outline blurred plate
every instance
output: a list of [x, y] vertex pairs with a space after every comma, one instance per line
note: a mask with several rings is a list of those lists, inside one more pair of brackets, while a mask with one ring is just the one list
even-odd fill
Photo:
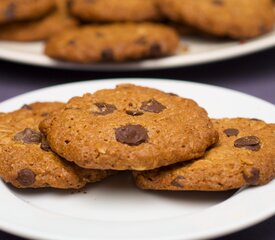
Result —
[[[216, 192], [170, 192], [142, 191], [137, 189], [132, 182], [129, 173], [123, 173], [96, 184], [92, 184], [80, 192], [76, 192], [49, 189], [35, 190], [19, 190], [11, 187], [0, 181], [0, 229], [18, 235], [34, 239], [73, 240], [105, 240], [109, 239], [126, 240], [174, 240], [211, 238], [237, 231], [257, 223], [275, 214], [275, 180], [264, 186], [247, 188], [238, 191]], [[268, 122], [275, 122], [275, 106], [262, 100], [234, 91], [212, 86], [181, 81], [150, 79], [120, 79], [118, 80], [107, 80], [80, 82], [57, 86], [43, 89], [25, 94], [6, 101], [0, 104], [0, 111], [10, 111], [21, 107], [23, 103], [30, 103], [34, 101], [65, 101], [74, 96], [104, 88], [110, 88], [119, 83], [126, 82], [152, 87], [157, 86], [162, 90], [195, 99], [199, 104], [207, 109], [211, 117], [253, 117], [266, 120]]]
[[43, 54], [43, 49], [44, 43], [39, 42], [31, 43], [21, 43], [4, 41], [0, 41], [0, 59], [21, 63], [39, 66], [63, 69], [86, 70], [117, 70], [117, 71], [121, 70], [125, 71], [130, 70], [160, 69], [201, 64], [232, 58], [256, 52], [275, 46], [275, 29], [274, 31], [261, 37], [250, 40], [245, 42], [225, 40], [203, 37], [186, 37], [182, 38], [181, 45], [177, 55], [158, 59], [127, 63], [116, 63], [107, 64], [103, 63], [97, 64], [77, 64], [52, 60]]

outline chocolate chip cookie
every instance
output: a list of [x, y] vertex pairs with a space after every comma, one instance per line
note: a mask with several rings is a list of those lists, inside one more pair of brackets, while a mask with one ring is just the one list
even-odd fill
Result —
[[1, 0], [0, 3], [0, 24], [4, 23], [8, 23], [16, 21], [29, 20], [37, 19], [46, 15], [47, 14], [56, 7], [55, 2], [57, 0]]
[[78, 24], [77, 20], [69, 16], [66, 7], [66, 0], [57, 0], [57, 9], [50, 14], [44, 17], [37, 20], [28, 21], [11, 23], [0, 26], [0, 40], [23, 41], [32, 41], [45, 40], [54, 35], [66, 29], [71, 29], [77, 26]]
[[161, 16], [160, 12], [157, 6], [157, 0], [129, 0], [125, 1], [117, 0], [94, 0], [90, 1], [84, 0], [69, 0], [69, 5], [71, 14], [85, 21], [100, 22], [111, 22], [130, 21], [134, 22], [149, 21], [160, 20]]
[[0, 177], [6, 182], [10, 183], [18, 188], [38, 188], [49, 187], [65, 189], [71, 188], [75, 189], [83, 187], [86, 183], [99, 181], [105, 178], [112, 173], [111, 171], [93, 170], [82, 169], [74, 164], [64, 160], [52, 152], [45, 138], [38, 129], [38, 123], [52, 112], [63, 106], [63, 103], [36, 103], [29, 105], [25, 105], [19, 110], [13, 112], [0, 115]]
[[114, 24], [99, 26], [87, 26], [77, 29], [65, 31], [51, 38], [47, 43], [45, 49], [45, 54], [53, 58], [61, 60], [83, 63], [100, 62], [120, 62], [130, 60], [137, 60], [147, 58], [155, 58], [170, 55], [175, 53], [179, 44], [179, 38], [176, 32], [172, 29], [163, 25], [146, 23], [140, 24], [123, 23], [121, 24]]
[[72, 98], [62, 110], [58, 111], [40, 124], [40, 129], [47, 137], [49, 143], [53, 150], [66, 159], [74, 162], [78, 165], [85, 168], [125, 170], [129, 169], [142, 170], [151, 169], [199, 157], [203, 155], [206, 149], [217, 141], [217, 133], [214, 129], [205, 110], [200, 107], [192, 100], [183, 98], [154, 89], [127, 84], [119, 85], [114, 89], [100, 90], [93, 94], [88, 93], [81, 97]]
[[275, 137], [275, 126], [267, 124], [265, 122], [253, 119], [244, 119], [238, 118], [236, 119], [227, 119], [213, 120], [214, 126], [219, 131], [219, 142], [206, 153], [204, 157], [195, 160], [166, 167], [150, 171], [140, 172], [135, 172], [134, 177], [137, 186], [144, 189], [161, 190], [173, 190], [177, 191], [186, 190], [213, 191], [220, 191], [240, 188], [245, 186], [254, 185], [262, 185], [270, 181], [275, 178], [275, 149], [274, 145]]
[[233, 38], [240, 39], [256, 37], [272, 30], [274, 25], [274, 14], [272, 6], [272, 0], [205, 0], [201, 1], [185, 0], [159, 0], [159, 5], [164, 15], [175, 21], [189, 24], [203, 31], [219, 36], [227, 36]]

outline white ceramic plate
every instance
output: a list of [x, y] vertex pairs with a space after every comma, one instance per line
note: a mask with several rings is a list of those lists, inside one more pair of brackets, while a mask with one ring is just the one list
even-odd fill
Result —
[[[118, 176], [114, 176], [103, 182], [87, 187], [84, 191], [73, 194], [69, 191], [47, 190], [16, 190], [0, 181], [0, 229], [19, 235], [36, 239], [73, 240], [104, 240], [108, 239], [127, 240], [135, 239], [177, 240], [206, 238], [219, 236], [236, 231], [257, 223], [275, 214], [275, 180], [264, 186], [244, 189], [237, 191], [215, 193], [211, 192], [155, 192], [138, 190], [133, 184], [129, 175], [125, 173]], [[110, 88], [121, 82], [130, 82], [136, 84], [158, 88], [167, 92], [173, 92], [179, 95], [195, 99], [199, 104], [207, 109], [211, 117], [235, 117], [239, 116], [260, 118], [270, 122], [275, 122], [275, 106], [259, 99], [234, 91], [207, 85], [192, 83], [181, 81], [149, 79], [122, 79], [118, 80], [107, 80], [80, 82], [52, 87], [25, 94], [9, 100], [0, 104], [0, 111], [8, 111], [20, 108], [22, 104], [37, 101], [48, 101], [59, 100], [64, 101], [75, 95], [80, 95], [88, 91], [92, 92], [102, 88]]]
[[259, 51], [275, 46], [275, 28], [274, 31], [261, 37], [242, 43], [238, 41], [220, 40], [211, 38], [195, 37], [184, 37], [182, 40], [180, 49], [187, 46], [189, 50], [183, 54], [181, 50], [177, 55], [154, 60], [148, 60], [130, 63], [112, 64], [79, 64], [57, 61], [52, 60], [43, 54], [43, 48], [44, 44], [39, 42], [33, 43], [21, 43], [0, 41], [0, 59], [3, 59], [16, 62], [40, 66], [65, 69], [88, 70], [134, 70], [157, 69], [193, 65], [212, 62], [237, 57]]

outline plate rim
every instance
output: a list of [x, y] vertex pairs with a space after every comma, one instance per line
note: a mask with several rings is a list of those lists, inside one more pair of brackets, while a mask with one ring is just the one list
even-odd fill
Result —
[[60, 84], [56, 84], [49, 86], [40, 88], [26, 92], [4, 100], [0, 102], [0, 107], [8, 102], [13, 101], [17, 98], [25, 97], [30, 94], [36, 94], [41, 91], [45, 91], [51, 90], [56, 88], [60, 88], [67, 87], [71, 85], [86, 85], [87, 83], [96, 84], [102, 82], [106, 82], [116, 84], [130, 83], [136, 84], [140, 84], [137, 82], [145, 82], [158, 81], [162, 83], [168, 82], [173, 84], [181, 83], [189, 85], [194, 85], [198, 87], [208, 87], [213, 88], [217, 90], [231, 92], [229, 93], [242, 95], [244, 97], [248, 97], [254, 100], [256, 100], [262, 103], [270, 105], [270, 107], [274, 107], [275, 105], [268, 101], [247, 93], [229, 88], [216, 85], [208, 84], [203, 82], [195, 81], [197, 82], [192, 81], [173, 78], [164, 78], [142, 77], [116, 77], [114, 78], [104, 78], [90, 79], [86, 79], [79, 81], [74, 81]]
[[[259, 100], [264, 104], [269, 104], [271, 108], [275, 106], [273, 104], [266, 101], [253, 96], [230, 89], [226, 88], [203, 83], [197, 83], [185, 81], [177, 80], [162, 79], [152, 78], [118, 78], [116, 79], [103, 79], [87, 81], [76, 82], [57, 85], [40, 89], [16, 96], [0, 103], [0, 107], [5, 104], [8, 104], [9, 101], [16, 101], [16, 99], [22, 97], [26, 97], [26, 95], [30, 95], [34, 93], [38, 93], [41, 91], [46, 91], [58, 87], [63, 88], [64, 86], [68, 87], [69, 86], [73, 87], [75, 85], [82, 84], [86, 85], [87, 84], [97, 84], [104, 81], [110, 83], [115, 84], [123, 82], [127, 79], [128, 82], [133, 82], [135, 83], [141, 81], [140, 85], [144, 85], [143, 82], [147, 82], [156, 81], [165, 82], [169, 81], [169, 83], [185, 84], [194, 85], [200, 87], [209, 87], [221, 90], [230, 91], [228, 92], [244, 95], [247, 97], [253, 98], [254, 100], [259, 101]], [[243, 225], [238, 225], [238, 227], [234, 226], [225, 230], [220, 230], [220, 232], [212, 233], [208, 233], [207, 237], [216, 237], [220, 236], [240, 230], [258, 223], [266, 219], [275, 214], [275, 205], [273, 210], [265, 214], [260, 217], [255, 217], [255, 219], [251, 219], [246, 221], [241, 224]], [[6, 230], [11, 233], [18, 235], [18, 230], [11, 227], [5, 226], [3, 228], [3, 224], [0, 217], [0, 229]], [[31, 238], [37, 237], [40, 238], [39, 232], [37, 236], [28, 234], [27, 232], [21, 229], [20, 236]], [[179, 237], [169, 238], [170, 239], [180, 239]], [[46, 239], [49, 237], [47, 236], [42, 237], [42, 239]], [[265, 187], [271, 185], [267, 185], [259, 189], [263, 189]], [[275, 185], [274, 181], [272, 185]]]
[[131, 63], [108, 64], [102, 63], [90, 64], [86, 65], [74, 63], [53, 60], [46, 56], [41, 54], [25, 54], [21, 52], [18, 52], [1, 47], [1, 42], [9, 42], [7, 41], [0, 41], [0, 59], [32, 66], [38, 66], [48, 68], [68, 70], [93, 71], [133, 71], [152, 70], [174, 68], [192, 66], [227, 60], [230, 59], [243, 56], [254, 53], [274, 47], [275, 47], [275, 27], [273, 31], [257, 38], [249, 40], [243, 44], [235, 40], [228, 40], [239, 44], [227, 47], [204, 52], [191, 54], [170, 56], [154, 60], [147, 60]]

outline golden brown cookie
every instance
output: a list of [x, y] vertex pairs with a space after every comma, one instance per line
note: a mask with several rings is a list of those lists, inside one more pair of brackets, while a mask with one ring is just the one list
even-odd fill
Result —
[[111, 22], [130, 21], [134, 22], [149, 21], [160, 20], [161, 16], [160, 12], [157, 6], [157, 0], [129, 0], [125, 1], [117, 0], [95, 0], [91, 1], [83, 0], [68, 0], [71, 14], [85, 21], [100, 22]]
[[112, 171], [92, 170], [83, 169], [72, 163], [65, 161], [52, 152], [44, 137], [38, 129], [38, 123], [52, 112], [64, 106], [63, 103], [54, 103], [36, 103], [29, 105], [25, 105], [19, 110], [13, 112], [0, 115], [0, 177], [6, 182], [10, 183], [18, 188], [38, 188], [49, 187], [65, 189], [71, 188], [76, 189], [83, 187], [86, 183], [99, 181], [112, 174]]
[[11, 23], [0, 26], [0, 40], [23, 41], [30, 41], [45, 40], [54, 35], [66, 29], [71, 29], [77, 26], [78, 24], [77, 20], [69, 16], [67, 12], [66, 5], [66, 0], [57, 0], [57, 9], [50, 14], [44, 17], [37, 20], [28, 21]]
[[8, 23], [16, 21], [29, 20], [37, 19], [47, 14], [56, 7], [55, 4], [55, 0], [1, 0], [0, 3], [0, 24], [4, 23]]
[[206, 32], [219, 36], [227, 36], [233, 38], [241, 39], [255, 37], [271, 31], [274, 25], [274, 16], [272, 4], [272, 0], [201, 0], [197, 1], [191, 0], [159, 0], [159, 5], [164, 15], [175, 21], [186, 23]]
[[151, 169], [195, 158], [203, 155], [206, 149], [217, 141], [217, 134], [208, 118], [206, 111], [198, 106], [194, 101], [176, 96], [154, 89], [127, 84], [119, 85], [114, 89], [101, 90], [93, 94], [88, 93], [81, 97], [72, 98], [64, 108], [40, 124], [41, 131], [47, 135], [47, 139], [53, 150], [68, 160], [74, 162], [78, 165], [86, 168], [123, 170], [130, 169], [140, 170]]
[[143, 189], [162, 190], [173, 190], [177, 191], [186, 190], [211, 191], [221, 191], [240, 188], [245, 186], [254, 185], [263, 185], [275, 178], [275, 127], [259, 120], [236, 118], [238, 119], [227, 119], [213, 120], [214, 126], [219, 131], [219, 142], [206, 153], [204, 157], [188, 162], [178, 164], [150, 171], [140, 172], [135, 172], [134, 177], [137, 186]]
[[175, 53], [179, 44], [179, 38], [176, 32], [172, 29], [163, 25], [146, 23], [142, 24], [129, 24], [114, 24], [99, 26], [86, 26], [81, 28], [63, 32], [51, 38], [47, 43], [45, 49], [45, 54], [53, 58], [61, 60], [83, 63], [100, 62], [120, 62], [130, 60], [136, 60], [148, 58], [155, 58], [170, 55]]

